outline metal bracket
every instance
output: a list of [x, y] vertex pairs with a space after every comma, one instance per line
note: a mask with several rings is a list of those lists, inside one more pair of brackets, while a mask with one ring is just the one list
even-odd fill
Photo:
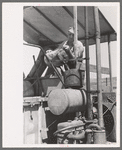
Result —
[[99, 90], [91, 91], [93, 90], [89, 91], [85, 91], [88, 93], [95, 94], [96, 93], [100, 93], [100, 91]]

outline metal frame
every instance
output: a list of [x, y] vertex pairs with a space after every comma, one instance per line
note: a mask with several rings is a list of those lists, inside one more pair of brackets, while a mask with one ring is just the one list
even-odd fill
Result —
[[111, 45], [110, 40], [110, 35], [108, 35], [108, 52], [109, 64], [109, 68], [110, 82], [110, 92], [114, 91], [113, 90], [112, 79], [112, 72], [111, 59], [111, 48], [110, 43]]
[[89, 62], [89, 40], [88, 25], [88, 9], [89, 8], [85, 7], [85, 13], [84, 11], [85, 15], [85, 24], [86, 28], [85, 33], [86, 39], [85, 40], [85, 44], [86, 50], [85, 48], [86, 56], [86, 82], [87, 96], [87, 101], [88, 105], [87, 107], [88, 109], [87, 108], [88, 115], [88, 119], [91, 120], [93, 118], [92, 113], [92, 108], [93, 110], [92, 106], [92, 102], [90, 98], [90, 69], [89, 65], [90, 67]]
[[45, 36], [47, 35], [45, 35], [39, 31], [33, 26], [25, 20], [23, 21], [34, 30], [40, 35], [44, 36], [47, 40], [54, 44], [56, 43], [47, 37]]
[[101, 127], [104, 127], [103, 116], [103, 112], [102, 97], [102, 88], [101, 73], [101, 58], [100, 43], [100, 29], [99, 16], [98, 7], [94, 7], [94, 16], [95, 22], [96, 38], [96, 58], [97, 74], [97, 91], [100, 91], [97, 93], [98, 97], [98, 122]]
[[67, 34], [61, 30], [58, 26], [49, 19], [43, 12], [36, 7], [33, 6], [34, 9], [47, 20], [56, 28], [65, 36], [67, 37]]

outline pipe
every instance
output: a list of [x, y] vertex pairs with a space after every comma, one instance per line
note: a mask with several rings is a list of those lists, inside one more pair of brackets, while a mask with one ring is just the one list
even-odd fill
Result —
[[69, 126], [61, 129], [60, 129], [53, 133], [54, 137], [55, 136], [59, 133], [63, 131], [73, 129], [71, 128], [76, 128], [84, 126], [85, 124], [84, 123], [82, 124], [78, 125], [80, 124], [76, 125]]
[[99, 18], [98, 7], [95, 6], [94, 9], [95, 27], [96, 33], [96, 61], [97, 77], [97, 91], [101, 91], [97, 94], [98, 96], [98, 122], [101, 127], [104, 127], [103, 118], [103, 112], [102, 97], [102, 88], [101, 73], [101, 58], [100, 43], [100, 27]]
[[85, 39], [85, 45], [86, 59], [86, 88], [88, 92], [87, 93], [87, 97], [88, 101], [87, 105], [88, 119], [91, 120], [92, 120], [93, 117], [92, 112], [92, 108], [93, 110], [92, 106], [92, 102], [90, 98], [90, 75], [89, 60], [89, 40], [88, 25], [88, 7], [85, 7], [85, 27], [86, 25], [85, 34], [86, 38]]
[[77, 36], [78, 36], [77, 33], [77, 6], [72, 7], [75, 9], [73, 9], [74, 13], [74, 47], [75, 59], [76, 57], [76, 50]]
[[97, 124], [98, 122], [98, 120], [96, 119], [92, 120], [84, 120], [84, 121], [86, 125], [91, 124]]
[[42, 144], [43, 143], [42, 140], [42, 131], [40, 130], [42, 127], [42, 121], [43, 123], [42, 118], [43, 113], [42, 115], [43, 107], [43, 100], [41, 100], [41, 103], [38, 108], [38, 144]]
[[[43, 87], [38, 74], [37, 69], [37, 65], [35, 60], [35, 56], [33, 54], [33, 58], [36, 70], [36, 74], [38, 83], [40, 88], [37, 89], [40, 90], [41, 87], [41, 95], [41, 96], [45, 95]], [[38, 91], [39, 92], [40, 94], [40, 91]]]
[[81, 140], [85, 138], [85, 131], [83, 131], [83, 132], [75, 135], [71, 133], [70, 132], [67, 136], [68, 139], [78, 140]]
[[108, 50], [109, 64], [109, 68], [110, 82], [110, 92], [114, 91], [113, 90], [112, 79], [112, 73], [111, 60], [111, 55], [110, 48], [111, 50], [110, 43], [110, 35], [108, 35]]
[[86, 128], [89, 129], [95, 128], [100, 131], [103, 129], [97, 124], [91, 124]]
[[86, 144], [92, 144], [92, 137], [93, 139], [92, 135], [93, 137], [92, 133], [93, 134], [91, 129], [87, 129], [85, 130], [86, 134]]

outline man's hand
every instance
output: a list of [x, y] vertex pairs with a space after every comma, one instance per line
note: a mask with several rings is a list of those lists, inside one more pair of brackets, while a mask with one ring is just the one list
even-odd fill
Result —
[[68, 45], [64, 45], [63, 48], [66, 52], [69, 52], [70, 51], [70, 47]]
[[74, 55], [71, 51], [69, 46], [68, 45], [64, 45], [63, 48], [68, 55], [69, 59], [75, 58], [74, 57]]

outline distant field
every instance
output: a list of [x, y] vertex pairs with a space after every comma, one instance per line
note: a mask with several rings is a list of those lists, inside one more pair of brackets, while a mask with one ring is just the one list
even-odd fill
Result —
[[[110, 78], [103, 78], [102, 81], [102, 91], [105, 92], [110, 92]], [[90, 79], [91, 81], [90, 80], [91, 85], [90, 83], [91, 87], [90, 86], [91, 90], [96, 90], [97, 88], [97, 80], [95, 79]], [[112, 80], [113, 88], [113, 92], [116, 92], [117, 88], [117, 77], [113, 77]]]

